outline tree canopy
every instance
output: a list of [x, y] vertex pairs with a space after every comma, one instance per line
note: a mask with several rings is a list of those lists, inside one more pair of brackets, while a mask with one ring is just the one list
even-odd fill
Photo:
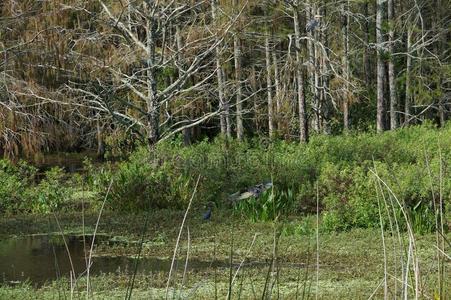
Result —
[[25, 1], [3, 0], [0, 6], [0, 152], [6, 157], [29, 156], [40, 152], [97, 148], [101, 153], [105, 145], [123, 145], [140, 141], [152, 146], [162, 140], [182, 135], [186, 144], [207, 137], [221, 135], [240, 138], [257, 135], [306, 142], [311, 134], [338, 134], [353, 130], [392, 130], [429, 119], [441, 126], [446, 122], [450, 109], [450, 2], [441, 0], [428, 1], [334, 0], [287, 1], [219, 0], [191, 1], [103, 0], [93, 1], [73, 0]]

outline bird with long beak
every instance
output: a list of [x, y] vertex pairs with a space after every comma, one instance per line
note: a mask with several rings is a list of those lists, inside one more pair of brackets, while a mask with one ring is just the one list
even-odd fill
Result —
[[312, 32], [317, 28], [320, 23], [320, 19], [322, 18], [322, 15], [315, 15], [313, 19], [309, 20], [306, 25], [306, 32]]

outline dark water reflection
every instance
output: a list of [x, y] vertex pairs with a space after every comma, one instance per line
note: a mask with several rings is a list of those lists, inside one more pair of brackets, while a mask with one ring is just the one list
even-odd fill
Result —
[[83, 152], [81, 153], [58, 153], [46, 154], [36, 158], [30, 162], [38, 168], [40, 172], [44, 172], [54, 167], [59, 167], [65, 170], [66, 172], [71, 173], [79, 172], [84, 170], [84, 163], [85, 159], [91, 160], [94, 164], [104, 162], [98, 158], [95, 152]]
[[[10, 284], [30, 280], [34, 286], [40, 286], [47, 281], [54, 280], [61, 277], [69, 277], [71, 269], [69, 257], [61, 236], [39, 235], [41, 236], [28, 236], [17, 238], [11, 238], [0, 241], [0, 284]], [[129, 274], [134, 269], [135, 259], [128, 257], [94, 257], [92, 266], [90, 272], [91, 274], [110, 273], [121, 273]], [[86, 269], [85, 249], [89, 249], [91, 240], [88, 237], [84, 243], [83, 237], [74, 236], [70, 236], [66, 238], [75, 272], [78, 276], [84, 273]], [[170, 268], [171, 263], [170, 259], [150, 258], [140, 259], [138, 273], [146, 273], [162, 271], [167, 272]], [[190, 261], [189, 266], [190, 270], [197, 269], [206, 269], [211, 267], [211, 262], [205, 261]], [[185, 261], [178, 261], [180, 269]], [[105, 239], [105, 237], [97, 237], [100, 241]]]

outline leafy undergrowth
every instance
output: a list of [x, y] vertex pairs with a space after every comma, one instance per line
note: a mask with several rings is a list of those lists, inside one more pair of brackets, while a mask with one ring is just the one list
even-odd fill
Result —
[[[151, 209], [183, 209], [187, 204], [196, 183], [196, 178], [200, 178], [195, 202], [199, 207], [209, 202], [215, 203], [216, 207], [229, 208], [228, 195], [273, 179], [275, 195], [267, 193], [260, 199], [251, 199], [235, 208], [253, 221], [269, 221], [279, 216], [315, 214], [318, 207], [323, 217], [323, 227], [330, 231], [348, 230], [352, 228], [378, 228], [380, 223], [377, 187], [382, 181], [390, 187], [409, 217], [415, 232], [432, 232], [435, 227], [435, 218], [440, 200], [444, 214], [449, 214], [450, 205], [446, 205], [451, 195], [451, 183], [449, 179], [451, 164], [451, 122], [445, 128], [437, 129], [429, 125], [406, 128], [381, 134], [351, 134], [344, 136], [314, 136], [306, 146], [277, 140], [270, 143], [262, 139], [255, 139], [242, 142], [218, 139], [211, 141], [204, 141], [185, 148], [181, 141], [175, 140], [162, 143], [151, 153], [144, 147], [131, 154], [128, 159], [113, 165], [107, 163], [101, 166], [94, 166], [87, 161], [85, 176], [63, 174], [61, 169], [51, 169], [40, 183], [34, 180], [36, 170], [23, 163], [14, 165], [6, 161], [0, 161], [0, 214], [7, 215], [34, 214], [44, 214], [52, 212], [71, 212], [83, 209], [96, 211], [109, 191], [106, 204], [106, 210], [133, 213], [138, 213]], [[379, 196], [390, 202], [396, 201], [384, 190]], [[401, 211], [398, 206], [393, 213], [400, 217]], [[388, 218], [384, 215], [384, 223], [388, 224]]]

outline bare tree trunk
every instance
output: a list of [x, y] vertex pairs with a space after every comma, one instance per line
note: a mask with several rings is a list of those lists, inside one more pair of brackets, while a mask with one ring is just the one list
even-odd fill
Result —
[[[314, 45], [313, 49], [314, 49], [313, 55], [314, 61], [314, 103], [313, 103], [315, 115], [314, 124], [314, 128], [317, 133], [319, 133], [321, 129], [321, 109], [320, 104], [321, 106], [320, 95], [320, 61], [318, 45], [319, 37], [318, 29], [313, 32], [314, 41]], [[312, 15], [318, 14], [317, 9], [314, 7]]]
[[345, 93], [343, 103], [343, 122], [344, 130], [347, 131], [349, 130], [349, 96], [350, 92], [349, 87], [350, 74], [349, 61], [349, 11], [348, 13], [349, 5], [349, 0], [347, 3], [342, 5], [342, 33], [343, 45], [342, 45], [344, 53], [343, 56], [343, 70], [345, 81]]
[[130, 0], [128, 0], [127, 7], [127, 26], [130, 32], [132, 32], [132, 1]]
[[[370, 62], [370, 53], [369, 49], [370, 39], [370, 26], [369, 21], [370, 20], [366, 19], [364, 25], [364, 37], [365, 41], [364, 60], [364, 64], [365, 82], [369, 85], [373, 84], [372, 83], [372, 74], [373, 74]], [[366, 17], [364, 18], [369, 18], [368, 1], [370, 0], [366, 0], [363, 4], [364, 16]]]
[[276, 108], [276, 119], [277, 127], [279, 130], [281, 126], [280, 122], [281, 104], [282, 99], [281, 92], [281, 87], [279, 70], [278, 63], [278, 59], [275, 47], [274, 47], [272, 51], [274, 70], [274, 80], [275, 88]]
[[[253, 104], [254, 116], [253, 121], [254, 119], [254, 124], [257, 134], [259, 133], [260, 129], [258, 111], [259, 111], [258, 106], [258, 95], [256, 94], [253, 97]], [[256, 74], [255, 65], [251, 65], [250, 84], [252, 91], [252, 93], [256, 93], [258, 91]]]
[[[442, 17], [443, 10], [437, 8], [436, 11], [434, 26], [437, 29], [435, 34], [440, 35], [439, 41], [435, 43], [435, 52], [439, 57], [445, 61], [446, 58], [444, 54], [448, 51], [443, 51], [444, 45], [446, 45], [446, 40], [447, 36], [440, 32], [441, 28], [441, 20], [447, 19]], [[443, 86], [444, 84], [443, 72], [440, 72], [438, 81], [439, 89], [443, 91], [443, 95], [442, 92], [438, 101], [438, 114], [440, 127], [444, 127], [447, 119], [447, 113], [445, 104], [446, 100], [446, 96], [444, 95], [446, 92], [446, 87]], [[442, 8], [442, 0], [437, 0], [435, 3], [438, 8]]]
[[105, 154], [105, 145], [103, 141], [103, 129], [100, 123], [100, 117], [101, 116], [97, 115], [96, 123], [97, 139], [97, 157], [103, 159]]
[[[225, 136], [227, 135], [227, 125], [226, 116], [229, 113], [225, 111], [226, 108], [224, 98], [224, 87], [223, 74], [220, 53], [220, 45], [218, 45], [215, 50], [216, 56], [216, 67], [218, 87], [219, 107], [221, 112], [220, 115], [220, 122], [221, 134]], [[212, 12], [212, 17], [215, 23], [217, 22], [217, 0], [211, 0]]]
[[407, 52], [405, 80], [405, 102], [404, 111], [405, 119], [404, 124], [407, 125], [410, 123], [410, 117], [411, 111], [410, 113], [411, 105], [411, 68], [412, 64], [411, 51], [411, 42], [412, 30], [410, 26], [409, 26], [407, 30]]
[[[328, 60], [330, 56], [330, 50], [329, 46], [328, 31], [326, 26], [321, 32], [321, 40], [325, 48], [325, 51], [320, 51], [321, 55], [321, 66], [322, 88], [322, 101], [320, 105], [320, 108], [322, 112], [321, 116], [323, 133], [327, 134], [331, 134], [331, 128], [330, 124], [331, 116], [331, 107], [332, 103], [329, 92], [330, 90], [330, 77], [328, 67]], [[325, 19], [327, 15], [327, 0], [324, 0], [322, 4], [322, 14]]]
[[390, 127], [392, 130], [398, 128], [398, 120], [397, 109], [398, 111], [397, 95], [395, 79], [395, 67], [393, 59], [394, 47], [394, 9], [393, 0], [388, 0], [388, 11], [389, 33], [388, 32], [389, 40], [389, 54], [390, 56], [388, 64], [388, 70], [390, 97]]
[[146, 45], [148, 50], [147, 65], [147, 107], [147, 136], [149, 147], [152, 149], [154, 145], [158, 142], [159, 138], [159, 106], [157, 98], [157, 82], [155, 74], [154, 75], [155, 69], [153, 69], [155, 57], [155, 35], [153, 23], [150, 19], [152, 17], [149, 17], [146, 24], [147, 34]]
[[296, 53], [296, 72], [297, 94], [299, 110], [299, 118], [300, 138], [300, 142], [304, 143], [308, 142], [308, 132], [306, 110], [306, 105], [304, 91], [304, 82], [303, 75], [301, 67], [302, 66], [300, 49], [301, 49], [300, 39], [300, 35], [299, 16], [297, 8], [299, 2], [296, 0], [294, 2], [294, 9], [293, 13], [294, 21], [295, 39]]
[[[317, 55], [318, 51], [316, 43], [317, 39], [317, 30], [307, 32], [308, 38], [307, 44], [310, 62], [310, 69], [311, 67], [310, 76], [310, 83], [312, 98], [313, 99], [312, 104], [314, 115], [314, 117], [312, 121], [313, 129], [318, 133], [320, 129], [320, 125], [319, 90], [319, 80], [318, 59]], [[307, 3], [306, 16], [307, 20], [313, 19], [316, 13], [315, 5], [308, 1]]]
[[235, 69], [236, 91], [236, 127], [238, 141], [243, 139], [244, 132], [242, 116], [242, 94], [241, 71], [241, 56], [240, 41], [236, 32], [234, 38], [234, 59]]
[[267, 91], [268, 113], [268, 124], [269, 136], [273, 138], [274, 132], [274, 114], [273, 107], [272, 90], [271, 69], [271, 59], [270, 48], [269, 39], [269, 35], [267, 32], [265, 39], [265, 52], [266, 56], [267, 84]]
[[376, 25], [377, 54], [377, 117], [376, 124], [377, 132], [381, 132], [385, 130], [384, 123], [384, 91], [385, 71], [385, 67], [383, 59], [383, 40], [382, 23], [384, 11], [383, 7], [385, 0], [377, 0]]
[[225, 85], [225, 84], [227, 81], [227, 74], [223, 67], [221, 71], [224, 85], [224, 95], [225, 103], [224, 101], [225, 109], [225, 113], [226, 129], [227, 137], [232, 137], [232, 124], [230, 118], [230, 105], [229, 92]]
[[443, 103], [443, 97], [439, 100], [438, 107], [438, 111], [439, 121], [440, 127], [444, 127], [447, 119], [446, 113], [445, 106]]
[[[177, 25], [175, 26], [176, 30], [175, 37], [176, 41], [177, 51], [177, 56], [178, 64], [179, 66], [183, 66], [182, 48], [183, 48], [182, 43], [182, 39], [180, 31], [180, 27], [181, 26]], [[184, 145], [186, 146], [190, 144], [191, 144], [191, 128], [184, 128], [182, 131]], [[182, 107], [182, 114], [185, 115], [186, 111], [185, 106], [184, 104]], [[181, 77], [182, 75], [179, 68], [178, 72], [179, 70], [178, 76]]]
[[[315, 95], [315, 75], [314, 70], [315, 66], [314, 49], [313, 39], [314, 37], [312, 32], [308, 30], [307, 35], [308, 38], [307, 43], [308, 56], [309, 64], [308, 72], [309, 74], [309, 85], [312, 99]], [[313, 17], [312, 12], [311, 14], [312, 8], [310, 4], [310, 1], [307, 1], [307, 6], [305, 10], [306, 14], [306, 19], [307, 21], [312, 19]]]

